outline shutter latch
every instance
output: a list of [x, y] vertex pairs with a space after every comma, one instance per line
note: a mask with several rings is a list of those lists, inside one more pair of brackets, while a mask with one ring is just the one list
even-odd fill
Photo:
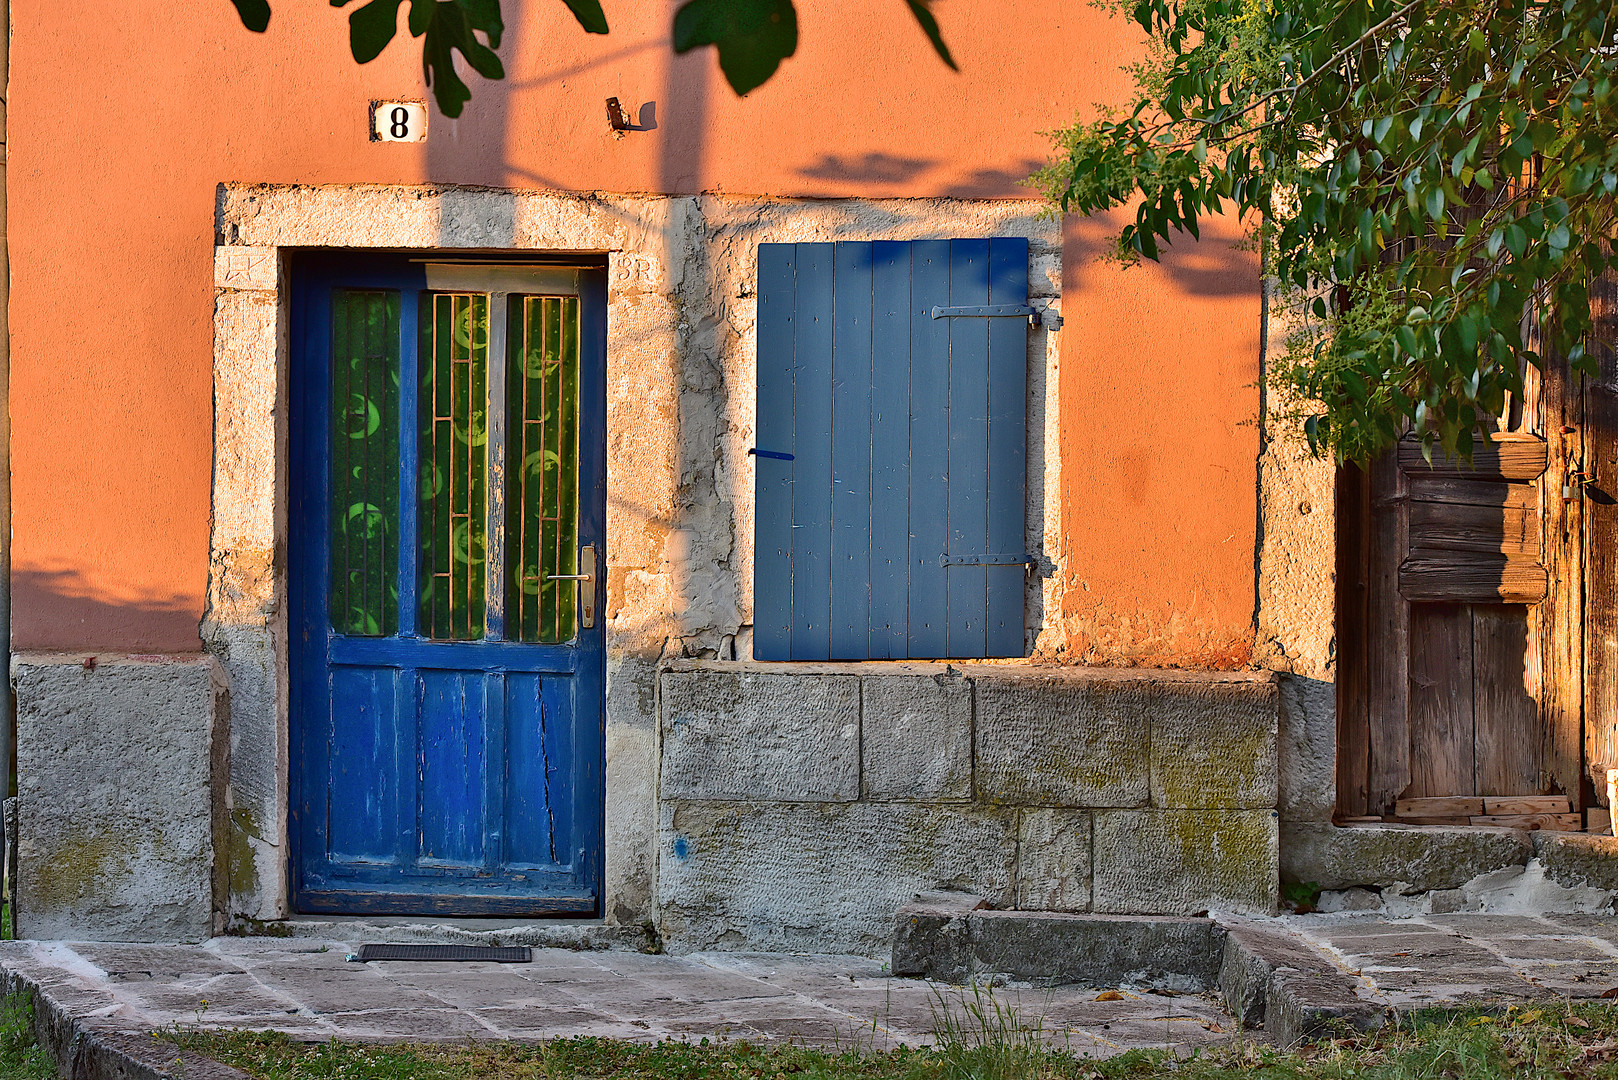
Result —
[[1032, 555], [1025, 553], [999, 553], [995, 554], [955, 555], [944, 554], [940, 556], [940, 565], [945, 567], [953, 565], [974, 566], [1022, 565], [1037, 566], [1039, 561]]
[[[1027, 317], [1033, 327], [1042, 326], [1042, 318], [1040, 310], [1026, 304], [1014, 305], [1001, 305], [958, 306], [952, 307], [934, 306], [930, 312], [932, 319], [951, 318], [986, 318]], [[1046, 317], [1050, 320], [1053, 329], [1060, 328], [1060, 319], [1053, 311]]]

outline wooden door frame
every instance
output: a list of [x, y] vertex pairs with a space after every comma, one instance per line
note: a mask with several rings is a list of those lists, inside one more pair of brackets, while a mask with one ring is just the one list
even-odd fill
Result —
[[[1605, 460], [1618, 472], [1618, 392], [1618, 363], [1604, 353], [1601, 386], [1570, 373], [1565, 362], [1529, 374], [1525, 428], [1546, 440], [1548, 465], [1538, 480], [1544, 561], [1549, 580], [1548, 593], [1530, 615], [1530, 648], [1537, 656], [1543, 778], [1567, 794], [1573, 811], [1582, 812], [1604, 786], [1604, 768], [1618, 765], [1618, 595], [1586, 596], [1586, 581], [1618, 581], [1618, 512], [1586, 514], [1586, 505], [1607, 479], [1618, 493], [1618, 477], [1600, 477], [1579, 498], [1579, 480], [1593, 440], [1606, 449]], [[1398, 564], [1409, 543], [1406, 515], [1383, 512], [1408, 499], [1408, 483], [1392, 451], [1367, 468], [1339, 467], [1337, 481], [1337, 818], [1341, 820], [1380, 816], [1412, 784], [1409, 701], [1411, 605], [1399, 592]], [[1596, 305], [1598, 317], [1618, 322], [1613, 286], [1609, 282]], [[1611, 632], [1586, 634], [1587, 612], [1602, 619]], [[1564, 484], [1575, 497], [1564, 499]]]

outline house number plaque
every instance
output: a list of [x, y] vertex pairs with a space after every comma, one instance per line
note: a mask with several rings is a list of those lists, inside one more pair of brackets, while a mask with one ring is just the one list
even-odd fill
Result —
[[393, 142], [422, 142], [427, 138], [428, 116], [425, 103], [420, 101], [373, 101], [370, 106], [371, 128], [370, 141]]

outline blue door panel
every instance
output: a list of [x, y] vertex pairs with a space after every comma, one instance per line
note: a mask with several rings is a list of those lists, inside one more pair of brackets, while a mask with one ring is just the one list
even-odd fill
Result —
[[[435, 641], [417, 635], [417, 405], [423, 367], [418, 361], [417, 309], [427, 284], [422, 263], [402, 256], [310, 251], [293, 260], [291, 405], [290, 614], [293, 631], [291, 719], [291, 867], [295, 908], [312, 913], [533, 916], [598, 914], [602, 868], [604, 651], [602, 620], [560, 645], [503, 641], [495, 618], [484, 640]], [[387, 550], [398, 557], [396, 634], [351, 637], [334, 631], [327, 610], [331, 569], [331, 346], [334, 290], [397, 290], [399, 399], [397, 538]], [[579, 400], [578, 543], [596, 549], [595, 607], [602, 611], [605, 598], [605, 274], [600, 269], [579, 270]], [[499, 395], [506, 358], [490, 356], [491, 384]], [[489, 431], [490, 454], [501, 453], [501, 431]], [[505, 527], [496, 496], [489, 529]], [[490, 485], [500, 483], [501, 461], [490, 463]]]
[[344, 720], [331, 729], [328, 792], [328, 842], [330, 859], [339, 862], [397, 863], [401, 853], [398, 848], [399, 779], [405, 765], [398, 753], [394, 671], [386, 669], [337, 667], [331, 669], [331, 715]]
[[485, 776], [485, 680], [491, 677], [480, 672], [466, 673], [428, 670], [420, 673], [421, 689], [418, 818], [421, 838], [419, 859], [423, 865], [479, 867], [485, 864], [483, 815]]

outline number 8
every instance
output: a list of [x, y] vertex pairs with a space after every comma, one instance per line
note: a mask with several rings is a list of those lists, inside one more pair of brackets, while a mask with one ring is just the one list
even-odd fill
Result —
[[405, 139], [409, 134], [409, 111], [403, 107], [396, 106], [391, 110], [390, 115], [391, 124], [390, 129], [391, 136], [396, 139]]

